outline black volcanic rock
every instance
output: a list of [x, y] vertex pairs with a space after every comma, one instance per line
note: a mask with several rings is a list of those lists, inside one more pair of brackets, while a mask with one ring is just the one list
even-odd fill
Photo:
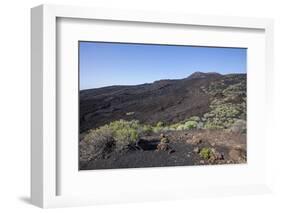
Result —
[[132, 86], [114, 86], [84, 90], [80, 91], [80, 133], [90, 129], [95, 128], [113, 121], [121, 119], [129, 120], [136, 119], [143, 123], [155, 124], [159, 121], [169, 124], [181, 121], [193, 115], [200, 116], [209, 111], [210, 102], [213, 98], [212, 94], [206, 92], [203, 88], [208, 88], [210, 84], [219, 86], [223, 80], [225, 86], [239, 83], [242, 79], [246, 79], [246, 74], [239, 74], [223, 75], [216, 73], [208, 73], [196, 72], [186, 78], [177, 80], [161, 80], [148, 84], [144, 84]]

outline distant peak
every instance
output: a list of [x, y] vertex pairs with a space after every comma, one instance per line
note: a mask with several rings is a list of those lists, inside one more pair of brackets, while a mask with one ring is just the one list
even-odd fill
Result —
[[204, 78], [211, 76], [221, 76], [221, 74], [214, 72], [202, 72], [196, 71], [198, 72], [195, 72], [188, 77], [188, 79], [191, 79]]

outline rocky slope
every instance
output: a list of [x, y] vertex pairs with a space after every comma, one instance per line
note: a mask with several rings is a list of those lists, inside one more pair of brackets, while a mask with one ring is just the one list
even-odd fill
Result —
[[80, 91], [80, 133], [109, 123], [120, 119], [129, 120], [137, 120], [142, 123], [151, 124], [155, 124], [160, 121], [166, 124], [171, 124], [180, 122], [192, 116], [197, 116], [201, 118], [202, 125], [206, 125], [207, 127], [226, 126], [232, 124], [236, 118], [246, 120], [246, 74], [235, 74], [223, 75], [216, 73], [208, 73], [196, 72], [186, 78], [177, 80], [160, 80], [152, 83], [132, 86], [114, 86], [85, 90]]
[[80, 93], [80, 131], [79, 154], [79, 168], [83, 170], [94, 169], [129, 168], [171, 166], [247, 163], [246, 131], [246, 74], [235, 74], [223, 75], [216, 73], [207, 73], [197, 72], [186, 78], [177, 80], [160, 80], [153, 83], [133, 86], [114, 86], [82, 91]]
[[158, 151], [155, 144], [160, 143], [159, 134], [156, 133], [149, 136], [142, 137], [143, 144], [140, 146], [144, 149], [134, 149], [132, 147], [124, 152], [117, 152], [115, 151], [109, 152], [107, 156], [102, 158], [92, 159], [84, 161], [80, 161], [80, 170], [102, 169], [125, 168], [163, 167], [164, 166], [179, 166], [202, 165], [227, 164], [237, 164], [246, 163], [247, 158], [246, 145], [246, 134], [239, 134], [218, 130], [210, 130], [202, 129], [200, 130], [169, 131], [165, 133], [169, 141], [168, 145], [173, 151], [172, 153], [165, 151]]

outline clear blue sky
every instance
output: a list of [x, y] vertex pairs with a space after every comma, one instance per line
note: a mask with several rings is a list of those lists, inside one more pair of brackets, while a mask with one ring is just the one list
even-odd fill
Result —
[[184, 78], [197, 71], [204, 72], [217, 72], [222, 74], [233, 73], [246, 73], [247, 48], [224, 48], [204, 47], [184, 46], [162, 45], [129, 44], [115, 43], [89, 42], [79, 42], [80, 60], [80, 90], [115, 85], [133, 85], [145, 83], [150, 83], [156, 80], [165, 79], [179, 79]]

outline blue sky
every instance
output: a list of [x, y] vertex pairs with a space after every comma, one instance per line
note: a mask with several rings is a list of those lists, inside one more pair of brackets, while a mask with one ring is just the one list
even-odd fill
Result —
[[246, 73], [246, 69], [247, 49], [243, 48], [225, 48], [205, 47], [185, 46], [163, 45], [132, 44], [118, 43], [88, 42], [79, 42], [80, 48], [79, 47], [80, 62], [79, 66], [80, 74], [80, 90], [115, 85], [133, 85], [145, 83], [150, 83], [156, 80], [165, 79], [179, 79], [187, 77], [194, 72], [198, 71], [203, 72], [217, 72], [222, 74], [235, 73]]

